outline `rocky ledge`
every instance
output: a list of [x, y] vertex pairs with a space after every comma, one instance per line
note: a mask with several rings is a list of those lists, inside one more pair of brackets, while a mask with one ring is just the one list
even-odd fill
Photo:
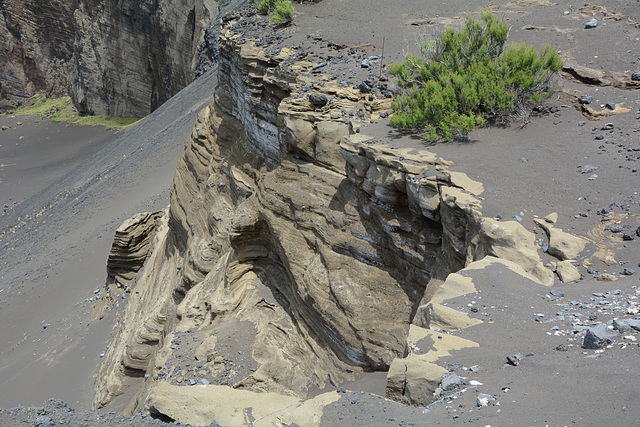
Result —
[[[195, 424], [243, 424], [247, 419], [317, 425], [323, 407], [339, 399], [338, 391], [321, 392], [328, 386], [335, 387], [366, 372], [387, 372], [386, 397], [411, 405], [427, 405], [436, 398], [448, 371], [442, 359], [456, 350], [479, 345], [452, 332], [482, 324], [482, 319], [450, 306], [447, 301], [477, 292], [472, 276], [477, 271], [507, 271], [528, 286], [553, 286], [556, 271], [563, 280], [571, 280], [571, 261], [584, 247], [582, 239], [555, 228], [553, 215], [541, 223], [549, 234], [549, 252], [559, 258], [556, 265], [543, 266], [534, 234], [517, 221], [502, 221], [482, 216], [482, 184], [455, 170], [453, 164], [423, 149], [395, 147], [391, 141], [377, 140], [360, 133], [360, 124], [383, 118], [390, 110], [385, 81], [371, 77], [353, 88], [323, 69], [327, 62], [301, 44], [284, 43], [292, 29], [264, 30], [274, 26], [249, 7], [223, 17], [219, 42], [219, 82], [215, 99], [199, 114], [174, 176], [169, 210], [153, 215], [153, 232], [131, 225], [147, 223], [136, 218], [120, 229], [108, 263], [110, 295], [131, 292], [126, 309], [120, 316], [96, 379], [94, 408], [104, 407], [115, 397], [126, 393], [129, 412], [145, 411], [163, 419]], [[325, 54], [337, 59], [359, 48], [325, 44]]]

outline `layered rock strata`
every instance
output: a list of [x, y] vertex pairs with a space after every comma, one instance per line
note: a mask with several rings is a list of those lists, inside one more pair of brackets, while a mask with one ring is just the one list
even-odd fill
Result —
[[151, 112], [192, 81], [192, 72], [198, 47], [202, 39], [205, 29], [217, 15], [217, 0], [103, 1], [74, 0], [70, 1], [0, 0], [0, 99], [17, 100], [41, 93], [51, 96], [71, 95], [79, 112], [89, 114], [106, 114], [118, 116], [143, 116]]
[[[410, 404], [429, 404], [443, 371], [433, 353], [446, 345], [449, 351], [476, 344], [457, 339], [433, 340], [431, 331], [444, 327], [461, 328], [475, 323], [444, 308], [438, 289], [457, 289], [453, 272], [486, 259], [498, 259], [535, 282], [551, 286], [554, 274], [540, 263], [533, 234], [516, 222], [500, 222], [482, 217], [480, 199], [482, 185], [451, 169], [452, 164], [423, 149], [401, 149], [357, 133], [353, 122], [343, 121], [340, 110], [362, 110], [361, 120], [375, 120], [390, 107], [389, 100], [338, 85], [327, 76], [310, 73], [317, 64], [293, 48], [267, 49], [240, 31], [256, 19], [249, 13], [226, 17], [219, 41], [219, 85], [214, 101], [200, 113], [178, 165], [172, 187], [170, 208], [158, 221], [151, 251], [136, 276], [136, 284], [97, 376], [95, 407], [105, 406], [115, 396], [131, 390], [130, 411], [145, 410], [165, 418], [191, 422], [201, 419], [227, 421], [253, 399], [245, 393], [276, 393], [283, 402], [297, 402], [329, 384], [337, 385], [367, 371], [389, 371], [388, 396]], [[203, 407], [204, 396], [224, 396], [225, 386], [243, 391], [215, 416], [212, 406]], [[413, 341], [420, 342], [426, 355], [420, 358], [409, 351]], [[433, 373], [416, 382], [406, 373], [426, 371]], [[310, 93], [328, 102], [312, 104], [303, 88], [312, 88]], [[319, 399], [330, 403], [336, 398], [329, 392]], [[171, 403], [173, 393], [181, 404]]]

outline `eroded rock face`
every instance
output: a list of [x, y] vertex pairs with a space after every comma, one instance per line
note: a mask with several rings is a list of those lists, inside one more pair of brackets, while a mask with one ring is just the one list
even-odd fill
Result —
[[21, 99], [40, 93], [50, 96], [70, 95], [81, 113], [123, 116], [145, 116], [191, 82], [196, 53], [206, 27], [217, 14], [217, 0], [127, 0], [116, 2], [101, 0], [55, 0], [43, 2], [36, 0], [0, 0], [0, 99]]
[[[411, 404], [427, 404], [444, 371], [428, 348], [435, 325], [462, 325], [460, 318], [430, 303], [428, 283], [444, 283], [449, 273], [488, 256], [500, 258], [536, 281], [548, 284], [553, 274], [541, 266], [532, 234], [516, 222], [495, 224], [482, 217], [479, 198], [483, 185], [449, 169], [452, 164], [428, 152], [414, 149], [394, 149], [387, 144], [353, 132], [350, 124], [329, 118], [342, 109], [366, 111], [367, 121], [389, 108], [389, 101], [329, 82], [314, 89], [332, 101], [320, 107], [298, 92], [318, 76], [309, 73], [315, 66], [286, 47], [271, 54], [235, 30], [242, 27], [243, 14], [224, 22], [219, 42], [219, 84], [215, 99], [199, 116], [176, 169], [168, 213], [159, 220], [151, 252], [136, 277], [137, 285], [97, 375], [95, 407], [101, 407], [130, 386], [138, 391], [128, 410], [150, 410], [173, 419], [179, 411], [169, 403], [170, 385], [223, 385], [250, 392], [267, 392], [307, 399], [311, 390], [348, 380], [364, 370], [390, 371], [389, 389], [392, 398]], [[199, 405], [198, 393], [179, 387], [186, 406]], [[425, 345], [424, 357], [409, 352], [413, 340]], [[420, 378], [421, 366], [428, 366], [433, 378]], [[451, 350], [475, 344], [451, 342]], [[420, 309], [425, 317], [423, 324], [413, 319]]]

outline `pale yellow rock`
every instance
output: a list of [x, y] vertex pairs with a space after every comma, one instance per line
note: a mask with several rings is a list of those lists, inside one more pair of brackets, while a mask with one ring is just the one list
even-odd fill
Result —
[[324, 163], [342, 172], [345, 172], [345, 161], [340, 152], [340, 142], [343, 137], [347, 136], [349, 132], [349, 128], [347, 124], [333, 121], [322, 121], [315, 124], [317, 131], [315, 145], [315, 158], [319, 161]]
[[558, 228], [555, 228], [545, 221], [535, 218], [534, 222], [546, 231], [549, 238], [549, 246], [548, 253], [556, 257], [561, 260], [568, 260], [575, 259], [580, 252], [584, 249], [587, 243], [586, 239], [567, 233]]
[[557, 222], [558, 218], [558, 214], [555, 212], [552, 213], [544, 217], [544, 219], [547, 223], [554, 224]]
[[449, 299], [468, 294], [477, 292], [472, 279], [457, 273], [452, 273], [447, 276], [447, 278], [438, 288], [435, 292], [430, 301], [433, 303], [441, 303]]
[[427, 329], [440, 330], [455, 330], [462, 329], [482, 323], [479, 319], [471, 319], [468, 314], [437, 303], [431, 303], [419, 307], [413, 320], [413, 324]]
[[290, 396], [281, 395], [274, 393], [258, 393], [245, 390], [238, 390], [227, 386], [205, 385], [179, 387], [162, 382], [155, 385], [147, 398], [146, 406], [150, 412], [167, 416], [182, 423], [197, 426], [207, 426], [213, 423], [228, 426], [277, 426], [295, 424], [303, 426], [319, 426], [324, 407], [338, 400], [340, 396], [337, 392], [324, 393], [306, 401]]
[[556, 268], [556, 272], [558, 276], [563, 283], [570, 283], [580, 279], [581, 276], [578, 270], [571, 261], [565, 260], [567, 261], [561, 261], [557, 263]]
[[619, 279], [615, 276], [611, 274], [607, 273], [602, 273], [597, 276], [597, 280], [599, 281], [610, 282], [618, 280]]
[[391, 364], [387, 377], [386, 398], [410, 405], [425, 406], [433, 402], [434, 392], [440, 383], [442, 376], [449, 371], [437, 363], [440, 359], [451, 355], [453, 351], [467, 348], [478, 347], [477, 343], [451, 335], [429, 330], [413, 325], [411, 325], [407, 339], [407, 357], [395, 359]]
[[470, 179], [466, 173], [447, 170], [439, 173], [438, 178], [449, 182], [453, 187], [458, 187], [475, 196], [478, 196], [484, 192], [484, 188], [483, 183]]
[[553, 272], [545, 268], [538, 254], [535, 242], [535, 235], [524, 228], [519, 222], [513, 221], [502, 222], [487, 218], [482, 218], [480, 226], [481, 230], [474, 244], [476, 248], [476, 259], [489, 255], [510, 261], [520, 266], [522, 270], [532, 275], [537, 282], [550, 287], [554, 281]]

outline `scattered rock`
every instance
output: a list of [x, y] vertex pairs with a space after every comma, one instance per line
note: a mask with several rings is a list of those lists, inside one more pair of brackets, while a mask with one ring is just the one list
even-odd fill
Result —
[[309, 100], [311, 104], [317, 107], [321, 107], [325, 106], [328, 102], [328, 98], [324, 95], [320, 94], [310, 94], [309, 96]]
[[554, 224], [556, 223], [558, 218], [558, 214], [555, 212], [554, 212], [544, 217], [544, 220], [548, 223]]
[[640, 81], [640, 71], [635, 71], [637, 72], [633, 72], [631, 76], [631, 80], [636, 81]]
[[597, 280], [600, 281], [610, 282], [618, 280], [617, 279], [617, 278], [611, 274], [606, 273], [602, 273], [597, 276]]
[[623, 236], [623, 240], [626, 241], [630, 241], [634, 240], [634, 236], [633, 235], [628, 233], [624, 233]]
[[629, 276], [633, 275], [635, 272], [635, 270], [633, 269], [624, 268], [622, 275]]
[[594, 18], [592, 18], [592, 19], [585, 23], [585, 29], [591, 29], [596, 28], [598, 24], [598, 20]]
[[575, 266], [569, 260], [565, 260], [557, 263], [556, 272], [558, 276], [563, 283], [570, 283], [579, 280], [581, 276], [579, 272]]
[[593, 101], [593, 97], [589, 95], [581, 95], [579, 99], [579, 103], [582, 104], [589, 104]]
[[612, 102], [607, 102], [605, 105], [606, 108], [613, 111], [614, 110], [616, 109], [616, 104]]
[[566, 293], [552, 289], [550, 292], [551, 295], [559, 297], [564, 297]]
[[449, 372], [443, 376], [441, 381], [440, 388], [444, 391], [448, 391], [453, 390], [459, 387], [462, 383], [460, 377], [454, 372]]
[[1, 129], [3, 130], [1, 131], [4, 131], [10, 129], [10, 127], [6, 125], [3, 125]]
[[614, 332], [605, 324], [600, 324], [587, 330], [584, 338], [583, 345], [584, 349], [598, 349], [610, 344], [614, 341], [618, 334]]
[[587, 174], [595, 172], [598, 168], [597, 166], [589, 165], [584, 165], [579, 168], [579, 171], [583, 174]]
[[513, 355], [507, 356], [507, 363], [513, 366], [518, 366], [520, 362], [524, 357], [521, 353], [514, 353]]
[[497, 401], [496, 400], [493, 396], [488, 394], [481, 393], [477, 395], [476, 403], [478, 407], [481, 407], [488, 406], [489, 404], [493, 404]]
[[632, 329], [637, 330], [635, 331], [640, 331], [640, 320], [636, 319], [613, 319], [613, 328], [621, 333], [625, 333]]

